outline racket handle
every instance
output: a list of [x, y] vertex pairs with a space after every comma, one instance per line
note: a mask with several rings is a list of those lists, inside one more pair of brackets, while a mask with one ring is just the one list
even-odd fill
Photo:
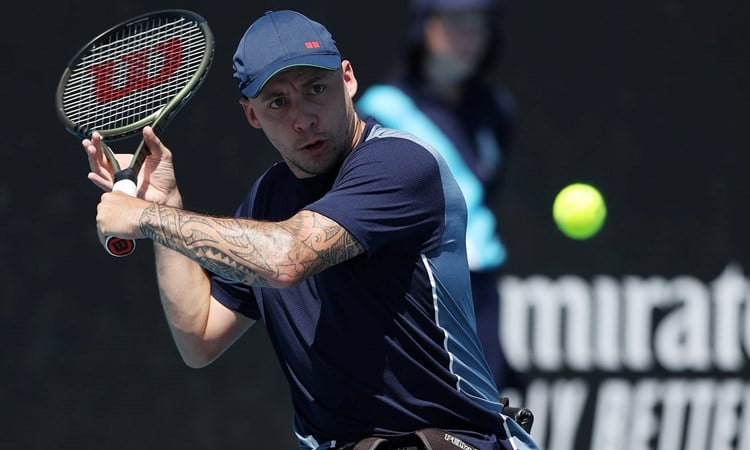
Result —
[[[136, 241], [132, 239], [126, 239], [109, 236], [105, 239], [104, 247], [109, 254], [116, 257], [122, 257], [127, 256], [133, 253], [135, 249]], [[125, 169], [115, 174], [115, 182], [113, 186], [113, 191], [118, 191], [132, 196], [136, 196], [137, 188], [133, 171], [129, 169]]]

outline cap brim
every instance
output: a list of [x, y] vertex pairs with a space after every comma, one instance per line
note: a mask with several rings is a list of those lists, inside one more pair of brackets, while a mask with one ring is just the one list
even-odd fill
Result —
[[280, 72], [293, 67], [315, 67], [327, 70], [338, 70], [341, 66], [341, 56], [338, 54], [316, 54], [314, 55], [307, 55], [281, 61], [275, 64], [271, 65], [262, 72], [249, 84], [242, 89], [242, 93], [249, 98], [256, 98], [267, 83], [271, 78]]

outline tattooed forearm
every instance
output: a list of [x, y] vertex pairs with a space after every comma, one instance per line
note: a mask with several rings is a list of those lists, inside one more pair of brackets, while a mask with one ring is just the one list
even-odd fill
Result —
[[305, 211], [295, 216], [287, 222], [289, 232], [300, 236], [299, 246], [303, 249], [308, 249], [316, 255], [316, 261], [320, 266], [320, 270], [334, 265], [362, 253], [363, 249], [355, 239], [342, 227], [337, 223], [321, 215]]
[[235, 219], [211, 217], [159, 205], [152, 205], [142, 213], [140, 228], [144, 235], [158, 243], [181, 253], [197, 262], [210, 271], [226, 278], [257, 286], [270, 286], [270, 282], [261, 275], [273, 272], [272, 267], [264, 264], [264, 260], [242, 232], [239, 222]]
[[288, 220], [280, 222], [266, 222], [244, 219], [210, 217], [160, 205], [152, 205], [142, 213], [140, 225], [142, 233], [156, 242], [181, 253], [194, 260], [210, 271], [230, 279], [257, 286], [279, 286], [293, 284], [325, 269], [362, 253], [364, 248], [340, 225], [324, 216], [305, 210]]

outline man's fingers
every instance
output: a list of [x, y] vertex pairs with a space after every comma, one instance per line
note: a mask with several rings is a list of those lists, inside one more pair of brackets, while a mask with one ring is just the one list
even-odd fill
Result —
[[143, 128], [143, 138], [150, 151], [154, 154], [158, 155], [162, 153], [162, 144], [160, 140], [156, 134], [150, 126], [148, 126]]

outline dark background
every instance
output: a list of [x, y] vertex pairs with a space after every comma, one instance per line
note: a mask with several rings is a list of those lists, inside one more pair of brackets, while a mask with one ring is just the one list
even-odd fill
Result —
[[[54, 89], [66, 63], [81, 45], [111, 25], [136, 14], [171, 7], [191, 9], [205, 16], [217, 41], [215, 64], [204, 87], [162, 137], [175, 152], [178, 175], [187, 208], [217, 214], [231, 214], [256, 175], [277, 157], [262, 135], [244, 122], [231, 76], [231, 56], [245, 28], [267, 9], [297, 9], [328, 26], [345, 55], [352, 60], [362, 90], [382, 77], [397, 53], [408, 22], [404, 0], [382, 0], [377, 2], [299, 1], [276, 2], [160, 1], [99, 2], [75, 0], [41, 6], [30, 1], [6, 4], [6, 25], [2, 28], [4, 129], [3, 174], [0, 180], [0, 272], [3, 276], [0, 309], [3, 367], [0, 373], [0, 449], [204, 449], [293, 448], [287, 390], [260, 324], [206, 369], [190, 370], [180, 360], [163, 317], [156, 290], [150, 244], [141, 242], [135, 255], [120, 260], [107, 256], [97, 241], [93, 222], [99, 191], [86, 180], [87, 163], [78, 141], [61, 128], [54, 111]], [[746, 266], [750, 260], [747, 202], [749, 76], [748, 39], [750, 4], [745, 1], [637, 0], [623, 2], [539, 0], [511, 2], [507, 19], [505, 56], [495, 76], [510, 86], [519, 104], [519, 137], [509, 161], [508, 188], [496, 204], [510, 257], [506, 272], [518, 275], [691, 275], [710, 282], [732, 261]], [[559, 234], [551, 218], [551, 203], [558, 189], [575, 180], [599, 185], [608, 202], [609, 216], [603, 232], [587, 242], [572, 241]]]

